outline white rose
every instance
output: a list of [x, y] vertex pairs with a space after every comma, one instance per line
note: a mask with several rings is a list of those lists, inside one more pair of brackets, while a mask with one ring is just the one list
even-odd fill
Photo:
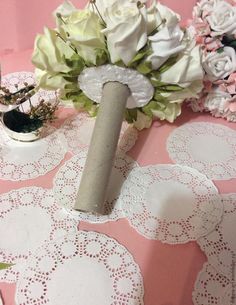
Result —
[[184, 34], [181, 30], [179, 26], [180, 25], [176, 25], [172, 27], [169, 27], [166, 26], [159, 31], [159, 32], [152, 36], [147, 37], [151, 41], [151, 45], [153, 53], [146, 60], [151, 61], [153, 70], [154, 69], [158, 69], [164, 62], [166, 62], [169, 57], [179, 53], [180, 52], [185, 48], [185, 46], [181, 44]]
[[105, 49], [105, 38], [101, 31], [103, 28], [100, 21], [99, 17], [93, 12], [89, 10], [80, 10], [72, 13], [67, 19], [66, 24], [61, 25], [61, 27], [66, 34], [67, 32], [69, 36], [67, 38], [76, 48], [80, 56], [84, 58], [84, 60], [94, 64], [96, 64], [96, 49]]
[[177, 24], [180, 20], [180, 16], [173, 11], [167, 7], [159, 3], [160, 2], [153, 1], [151, 5], [147, 10], [147, 28], [148, 34], [149, 34], [157, 28], [160, 29], [165, 26], [172, 26], [173, 24]]
[[70, 69], [65, 63], [64, 58], [70, 58], [74, 53], [72, 49], [65, 43], [59, 38], [57, 36], [55, 31], [45, 27], [44, 31], [44, 35], [37, 35], [35, 41], [34, 52], [33, 50], [32, 60], [33, 64], [39, 69], [48, 71], [52, 73], [58, 72], [62, 72], [67, 73]]
[[137, 3], [134, 1], [120, 0], [115, 2], [111, 1], [111, 6], [108, 6], [104, 12], [104, 19], [106, 23], [106, 27], [103, 31], [107, 38], [107, 44], [111, 59], [111, 62], [114, 63], [121, 59], [126, 65], [130, 62], [138, 51], [143, 47], [144, 47], [147, 41], [146, 10], [145, 6], [138, 8]]
[[214, 10], [214, 8], [216, 5], [220, 0], [203, 0], [199, 2], [198, 2], [194, 8], [193, 11], [193, 16], [196, 17], [204, 18], [205, 16], [203, 15], [208, 15], [210, 12]]
[[59, 14], [63, 17], [67, 17], [72, 13], [77, 10], [74, 6], [70, 1], [67, 0], [57, 8], [53, 13], [54, 17], [55, 16], [58, 14]]
[[228, 3], [224, 1], [220, 1], [215, 4], [215, 5], [212, 11], [209, 16], [205, 17], [208, 22], [212, 30], [211, 36], [217, 36], [225, 34], [236, 34], [236, 7], [231, 5]]
[[213, 81], [226, 78], [228, 76], [232, 73], [236, 71], [236, 55], [235, 50], [231, 47], [224, 47], [223, 52], [219, 53], [215, 52], [208, 53], [208, 54], [203, 60], [203, 67], [207, 74], [209, 80]]
[[161, 75], [161, 79], [159, 79], [163, 82], [172, 84], [176, 84], [182, 87], [186, 87], [190, 86], [192, 82], [203, 79], [204, 74], [201, 63], [201, 56], [199, 46], [195, 46], [194, 48], [187, 52], [183, 53], [177, 62], [173, 66], [163, 73]]
[[230, 94], [226, 92], [224, 92], [218, 89], [214, 89], [212, 92], [207, 95], [204, 105], [205, 109], [209, 111], [215, 115], [215, 116], [219, 116], [223, 113], [226, 106], [227, 102], [231, 100], [231, 98], [232, 98]]
[[60, 73], [50, 73], [46, 71], [41, 70], [36, 68], [35, 71], [35, 77], [37, 85], [41, 88], [48, 90], [53, 90], [64, 89], [66, 84], [70, 84], [65, 79]]

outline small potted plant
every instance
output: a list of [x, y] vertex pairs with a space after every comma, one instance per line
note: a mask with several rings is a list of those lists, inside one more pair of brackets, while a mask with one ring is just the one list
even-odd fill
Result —
[[[47, 122], [52, 122], [56, 118], [55, 113], [58, 107], [59, 100], [57, 98], [53, 101], [47, 101], [39, 98], [36, 105], [33, 105], [31, 101], [31, 97], [36, 94], [35, 86], [24, 83], [24, 87], [18, 90], [18, 88], [16, 85], [16, 91], [12, 93], [9, 89], [3, 86], [0, 86], [0, 110], [2, 113], [2, 122], [4, 129], [8, 135], [12, 139], [24, 142], [29, 142], [34, 141], [40, 138], [42, 133], [43, 128]], [[28, 103], [27, 107], [24, 106]]]

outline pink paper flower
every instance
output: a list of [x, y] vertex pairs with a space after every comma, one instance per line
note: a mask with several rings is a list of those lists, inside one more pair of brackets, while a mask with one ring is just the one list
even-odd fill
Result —
[[225, 107], [225, 111], [236, 112], [236, 96], [234, 97], [229, 101], [226, 102]]
[[207, 50], [208, 51], [215, 51], [221, 47], [223, 47], [223, 45], [219, 39], [210, 37], [206, 37], [204, 41], [205, 45], [205, 47]]
[[202, 93], [199, 99], [193, 100], [191, 102], [191, 106], [194, 111], [209, 111], [213, 116], [225, 118], [229, 121], [236, 122], [236, 51], [234, 46], [227, 43], [236, 40], [236, 0], [199, 0], [193, 10], [193, 18], [192, 23], [188, 25], [194, 28], [195, 38], [196, 42], [201, 46], [202, 58], [202, 64], [206, 73]]
[[210, 92], [212, 90], [213, 84], [211, 81], [205, 80], [204, 83], [204, 90], [208, 92]]
[[197, 34], [197, 35], [201, 36], [205, 36], [210, 35], [211, 31], [211, 30], [208, 23], [205, 21], [204, 21], [200, 18], [199, 18], [193, 22], [195, 23], [193, 24], [196, 30]]
[[219, 86], [220, 90], [227, 92], [233, 95], [236, 94], [236, 73], [232, 73], [227, 80], [220, 80], [216, 82]]

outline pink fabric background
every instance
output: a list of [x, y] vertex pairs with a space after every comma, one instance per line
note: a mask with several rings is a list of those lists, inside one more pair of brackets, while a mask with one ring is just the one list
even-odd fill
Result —
[[[32, 48], [34, 40], [35, 34], [42, 32], [44, 25], [53, 26], [53, 19], [51, 15], [52, 11], [61, 3], [64, 1], [60, 0], [0, 0], [0, 55], [10, 53], [16, 51], [20, 51]], [[182, 15], [183, 20], [190, 18], [193, 5], [196, 1], [192, 0], [176, 1], [178, 0], [163, 0], [162, 3], [167, 5]], [[71, 0], [75, 5], [82, 8], [87, 2], [87, 0]]]

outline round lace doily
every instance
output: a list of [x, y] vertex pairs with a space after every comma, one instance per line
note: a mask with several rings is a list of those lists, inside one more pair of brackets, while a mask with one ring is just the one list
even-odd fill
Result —
[[195, 305], [231, 305], [235, 304], [236, 290], [234, 280], [230, 281], [223, 275], [217, 272], [209, 263], [205, 263], [197, 278], [192, 296], [193, 296], [193, 301]]
[[[17, 85], [19, 90], [20, 89], [26, 86], [23, 84], [26, 82], [30, 85], [34, 85], [35, 83], [35, 77], [33, 72], [29, 72], [24, 71], [20, 72], [16, 72], [8, 74], [2, 77], [2, 81], [1, 84], [6, 87], [12, 92], [13, 92], [17, 91], [16, 86]], [[40, 99], [43, 99], [48, 101], [51, 100], [55, 100], [56, 96], [54, 91], [48, 91], [40, 89], [33, 97], [32, 95], [31, 101], [33, 105], [37, 105]], [[27, 101], [23, 104], [23, 108], [26, 110], [28, 106], [29, 106]]]
[[171, 159], [177, 163], [195, 168], [206, 175], [211, 179], [220, 180], [234, 178], [236, 177], [236, 131], [224, 126], [217, 124], [202, 122], [197, 123], [188, 123], [174, 130], [170, 135], [167, 141], [167, 149]]
[[74, 220], [54, 202], [53, 191], [44, 189], [37, 187], [28, 187], [9, 192], [1, 195], [0, 198], [0, 230], [1, 234], [0, 241], [0, 262], [16, 264], [13, 267], [0, 271], [0, 280], [11, 282], [16, 281], [19, 271], [27, 258], [36, 248], [46, 241], [52, 240], [56, 238], [64, 235], [72, 230], [76, 230], [78, 222]]
[[33, 142], [24, 143], [13, 140], [8, 137], [2, 127], [0, 125], [0, 136], [1, 140], [0, 147], [0, 179], [18, 181], [31, 179], [43, 175], [57, 167], [64, 158], [67, 150], [64, 136], [55, 129], [50, 127], [46, 132], [41, 139]]
[[175, 165], [157, 165], [138, 168], [132, 170], [123, 186], [120, 201], [125, 214], [134, 228], [144, 236], [151, 239], [158, 239], [164, 242], [175, 244], [188, 242], [206, 234], [213, 230], [221, 218], [223, 211], [222, 203], [217, 193], [217, 190], [213, 183], [204, 175], [194, 169], [183, 166]]
[[[77, 154], [82, 148], [86, 148], [89, 146], [93, 130], [95, 123], [95, 119], [90, 117], [85, 113], [81, 113], [71, 118], [67, 119], [61, 129], [67, 140], [69, 149], [72, 153]], [[118, 149], [124, 152], [129, 151], [134, 145], [138, 137], [138, 131], [134, 128], [128, 125], [125, 121], [122, 125], [121, 133], [118, 145]]]
[[134, 261], [130, 253], [121, 245], [116, 241], [102, 234], [91, 232], [81, 232], [70, 234], [52, 243], [47, 244], [38, 249], [34, 257], [27, 262], [27, 266], [25, 271], [20, 278], [17, 286], [16, 297], [16, 305], [36, 304], [38, 305], [49, 304], [58, 304], [75, 305], [79, 304], [100, 305], [114, 305], [118, 304], [127, 305], [143, 305], [143, 288], [142, 277], [138, 266]]
[[213, 232], [206, 236], [198, 240], [198, 243], [207, 256], [209, 261], [217, 270], [225, 275], [230, 279], [232, 278], [232, 265], [236, 264], [236, 241], [235, 234], [236, 212], [236, 194], [227, 194], [222, 196], [224, 207], [224, 212], [222, 220]]
[[105, 215], [101, 216], [97, 216], [92, 214], [80, 212], [73, 209], [78, 191], [81, 178], [87, 155], [87, 150], [81, 150], [80, 152], [65, 163], [60, 169], [54, 179], [53, 186], [54, 195], [58, 203], [65, 208], [72, 215], [77, 219], [97, 223], [97, 222], [102, 223], [111, 220], [115, 220], [124, 217], [120, 204], [119, 197], [123, 184], [131, 169], [138, 166], [136, 162], [129, 157], [123, 154], [119, 154], [116, 156], [108, 187], [107, 198], [105, 205]]

